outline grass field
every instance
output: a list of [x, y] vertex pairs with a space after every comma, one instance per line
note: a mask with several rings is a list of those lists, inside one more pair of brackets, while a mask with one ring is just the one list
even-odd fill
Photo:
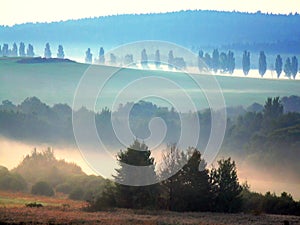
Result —
[[[131, 210], [127, 209], [114, 209], [98, 212], [88, 212], [84, 210], [86, 203], [81, 201], [74, 201], [63, 198], [62, 196], [54, 198], [34, 196], [27, 194], [6, 192], [0, 191], [0, 223], [3, 224], [102, 224], [115, 225], [119, 224], [126, 225], [181, 225], [186, 224], [200, 225], [242, 224], [282, 224], [286, 221], [293, 225], [300, 224], [300, 217], [292, 216], [270, 215], [262, 214], [258, 215], [250, 214], [233, 214], [211, 213], [180, 213], [164, 211]], [[25, 206], [26, 203], [37, 202], [45, 205], [40, 208], [30, 208]]]
[[[89, 66], [85, 64], [73, 63], [17, 63], [18, 59], [10, 58], [0, 58], [0, 101], [8, 99], [15, 103], [19, 103], [28, 97], [35, 96], [39, 98], [44, 102], [48, 104], [65, 103], [72, 105], [74, 94], [81, 77], [82, 77]], [[242, 105], [247, 106], [255, 102], [263, 104], [267, 97], [299, 95], [300, 85], [300, 80], [276, 79], [266, 79], [226, 76], [215, 76], [220, 86], [226, 102], [227, 106], [233, 106]], [[109, 106], [111, 102], [122, 88], [131, 82], [144, 77], [161, 77], [166, 78], [175, 82], [189, 94], [198, 108], [207, 108], [205, 97], [204, 93], [184, 74], [164, 71], [159, 71], [128, 69], [121, 69], [115, 74], [115, 78], [108, 81], [102, 92], [102, 97], [99, 107]], [[177, 94], [176, 90], [163, 86], [160, 82], [152, 83], [146, 82], [138, 86], [137, 96], [149, 89], [154, 93], [167, 96], [173, 96]], [[117, 68], [105, 66], [97, 66], [97, 73], [95, 77], [100, 76], [104, 73], [114, 73]], [[191, 76], [202, 84], [206, 81], [208, 75], [195, 74]], [[85, 101], [91, 97], [87, 86], [87, 91], [86, 96], [82, 96]], [[178, 96], [177, 103], [184, 106], [185, 102]], [[123, 96], [123, 101], [130, 101], [132, 96], [127, 97]], [[209, 90], [212, 91], [220, 91], [218, 90]]]

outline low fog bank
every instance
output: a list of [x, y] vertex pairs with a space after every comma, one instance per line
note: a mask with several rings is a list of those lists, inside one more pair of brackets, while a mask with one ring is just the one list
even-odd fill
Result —
[[[258, 167], [254, 162], [249, 159], [242, 159], [237, 156], [231, 155], [232, 158], [236, 161], [240, 183], [247, 181], [252, 191], [263, 193], [269, 191], [278, 194], [285, 192], [291, 193], [296, 200], [300, 200], [300, 189], [299, 174], [295, 171], [283, 171], [279, 173], [281, 167], [274, 165], [273, 169]], [[94, 169], [93, 166], [89, 165], [78, 148], [67, 146], [57, 146], [53, 149], [57, 159], [63, 159], [68, 162], [73, 162], [80, 166], [85, 173], [99, 175], [110, 178], [114, 170], [117, 166], [115, 158], [117, 151], [112, 151], [109, 153], [89, 152], [90, 156], [95, 160], [92, 164], [102, 171], [100, 175]], [[21, 162], [25, 155], [31, 153], [33, 149], [43, 150], [50, 146], [46, 144], [23, 143], [25, 142], [13, 140], [2, 137], [0, 137], [0, 164], [10, 169], [14, 168]], [[153, 151], [153, 155], [158, 165], [159, 165], [161, 158], [161, 152], [160, 149]]]

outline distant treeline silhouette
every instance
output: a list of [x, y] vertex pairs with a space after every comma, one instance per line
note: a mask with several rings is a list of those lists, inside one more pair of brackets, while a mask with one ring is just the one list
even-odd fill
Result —
[[263, 49], [268, 52], [275, 52], [295, 54], [300, 54], [299, 40], [294, 37], [299, 37], [300, 18], [299, 14], [280, 15], [266, 14], [259, 12], [254, 13], [236, 12], [230, 12], [189, 10], [187, 11], [164, 13], [121, 15], [99, 17], [48, 23], [29, 23], [11, 26], [0, 26], [0, 33], [1, 41], [11, 42], [17, 38], [24, 41], [42, 42], [46, 41], [58, 43], [105, 43], [110, 46], [116, 46], [126, 43], [143, 40], [160, 40], [173, 42], [189, 48], [193, 47], [198, 48], [215, 48], [219, 47], [223, 49], [259, 51]]

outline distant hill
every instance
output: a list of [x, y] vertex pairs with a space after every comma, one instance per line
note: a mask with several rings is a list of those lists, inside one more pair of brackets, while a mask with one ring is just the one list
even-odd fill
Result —
[[300, 53], [300, 42], [299, 38], [300, 34], [300, 15], [282, 15], [264, 14], [259, 12], [255, 13], [227, 12], [209, 11], [182, 11], [178, 12], [154, 14], [132, 15], [121, 15], [100, 17], [49, 23], [29, 23], [10, 27], [0, 26], [0, 43], [17, 41], [36, 42], [84, 43], [113, 46], [135, 41], [144, 40], [161, 40], [174, 42], [189, 47], [224, 47], [239, 50], [265, 50], [270, 52], [291, 53], [295, 54]]

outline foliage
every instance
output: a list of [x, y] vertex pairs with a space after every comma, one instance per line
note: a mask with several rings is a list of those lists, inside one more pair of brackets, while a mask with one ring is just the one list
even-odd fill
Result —
[[240, 193], [241, 195], [242, 188], [238, 181], [236, 166], [234, 161], [231, 161], [231, 157], [227, 159], [223, 159], [218, 161], [218, 168], [213, 168], [210, 173], [210, 180], [212, 185], [214, 197], [215, 199], [214, 204], [214, 210], [222, 212], [237, 212], [241, 210], [242, 203]]
[[27, 189], [27, 183], [22, 176], [16, 173], [11, 173], [6, 167], [0, 166], [0, 190], [20, 191], [26, 191]]
[[283, 64], [282, 59], [280, 55], [277, 55], [275, 63], [275, 69], [277, 74], [277, 78], [279, 78], [281, 73], [282, 73], [282, 66]]
[[78, 187], [75, 188], [71, 191], [69, 195], [69, 199], [76, 200], [83, 200], [84, 194], [84, 190], [82, 188]]
[[51, 58], [52, 54], [51, 51], [49, 42], [48, 44], [47, 42], [44, 50], [44, 57], [47, 58]]
[[54, 196], [54, 191], [50, 185], [47, 182], [41, 181], [36, 183], [32, 186], [31, 193], [31, 194], [36, 195], [53, 196]]
[[266, 55], [265, 55], [264, 51], [261, 51], [259, 57], [259, 73], [261, 76], [262, 77], [263, 77], [267, 69]]
[[[158, 189], [156, 184], [152, 185], [144, 186], [128, 186], [119, 183], [129, 183], [134, 185], [137, 182], [142, 182], [146, 184], [156, 179], [156, 176], [154, 162], [154, 158], [151, 157], [151, 152], [145, 144], [135, 140], [133, 144], [123, 152], [122, 150], [118, 153], [117, 157], [120, 167], [119, 169], [116, 169], [117, 175], [113, 176], [116, 182], [116, 201], [117, 206], [121, 207], [132, 208], [136, 208], [155, 207], [157, 193]], [[148, 174], [141, 173], [140, 169], [136, 168], [140, 166], [147, 166], [148, 170]], [[125, 164], [137, 166], [129, 168]]]

